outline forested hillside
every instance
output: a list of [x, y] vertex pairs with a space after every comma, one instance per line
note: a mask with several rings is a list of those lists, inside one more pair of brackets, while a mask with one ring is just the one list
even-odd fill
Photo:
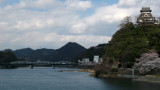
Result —
[[141, 55], [150, 51], [151, 50], [155, 50], [160, 56], [160, 25], [154, 25], [144, 26], [136, 25], [131, 22], [127, 22], [129, 23], [124, 24], [124, 26], [122, 27], [113, 35], [111, 40], [106, 46], [104, 58], [103, 58], [104, 60], [102, 64], [95, 67], [96, 75], [98, 75], [102, 73], [104, 74], [118, 71], [118, 68], [132, 68], [134, 65], [137, 58], [140, 58]]
[[130, 22], [131, 23], [128, 23], [122, 28], [116, 32], [113, 36], [112, 40], [107, 44], [106, 49], [105, 57], [109, 57], [109, 60], [115, 60], [124, 63], [124, 65], [130, 66], [131, 67], [133, 65], [136, 58], [140, 57], [141, 54], [149, 51], [150, 50], [155, 49], [159, 54], [160, 52], [160, 25], [156, 26], [157, 25], [149, 26], [137, 26]]

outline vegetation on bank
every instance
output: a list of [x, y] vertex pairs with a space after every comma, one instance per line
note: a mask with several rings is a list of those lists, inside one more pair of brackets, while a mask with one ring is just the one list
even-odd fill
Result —
[[132, 68], [133, 64], [134, 66], [135, 60], [136, 58], [140, 58], [141, 54], [144, 53], [148, 52], [150, 50], [155, 50], [160, 56], [160, 25], [141, 26], [136, 25], [131, 22], [129, 21], [131, 20], [126, 20], [124, 24], [123, 22], [121, 25], [120, 31], [119, 29], [113, 36], [111, 40], [107, 45], [105, 50], [104, 61], [101, 65], [98, 65], [95, 67], [96, 75], [98, 75], [102, 73], [114, 72], [118, 72], [118, 68]]
[[121, 62], [123, 67], [132, 67], [134, 63], [136, 58], [139, 58], [142, 53], [148, 52], [148, 51], [153, 49], [157, 51], [160, 55], [160, 25], [156, 26], [136, 26], [132, 23], [127, 23], [124, 28], [122, 28], [114, 34], [112, 40], [107, 44], [106, 49], [105, 57], [108, 57], [110, 61], [114, 60], [120, 62]]
[[0, 55], [0, 64], [4, 64], [16, 61], [17, 59], [15, 55], [11, 52], [2, 52], [1, 50]]

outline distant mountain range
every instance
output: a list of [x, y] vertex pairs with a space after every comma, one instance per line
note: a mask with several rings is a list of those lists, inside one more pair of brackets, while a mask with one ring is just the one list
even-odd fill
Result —
[[15, 57], [22, 58], [26, 58], [30, 55], [32, 55], [30, 54], [34, 52], [34, 50], [30, 48], [24, 48], [22, 49], [21, 49], [13, 51], [13, 53], [17, 56]]
[[87, 49], [82, 46], [74, 42], [70, 42], [60, 48], [56, 50], [52, 49], [44, 49], [46, 48], [34, 50], [30, 48], [25, 48], [13, 51], [14, 50], [7, 49], [3, 51], [9, 51], [14, 53], [17, 58], [21, 58], [22, 60], [22, 58], [28, 61], [38, 61], [36, 60], [45, 61], [69, 61], [74, 59], [75, 57]]
[[27, 61], [39, 61], [37, 60], [44, 61], [52, 61], [53, 59], [52, 58], [52, 54], [56, 51], [53, 49], [48, 49], [42, 48], [44, 49], [39, 49], [35, 50], [27, 56], [25, 57]]

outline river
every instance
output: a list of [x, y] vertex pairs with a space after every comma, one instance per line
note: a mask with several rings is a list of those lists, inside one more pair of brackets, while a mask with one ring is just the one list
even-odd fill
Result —
[[129, 79], [105, 79], [92, 77], [88, 76], [89, 74], [90, 73], [84, 72], [79, 72], [75, 71], [71, 72], [63, 71], [65, 72], [58, 72], [61, 70], [71, 70], [67, 68], [57, 68], [53, 69], [49, 67], [36, 67], [32, 69], [28, 68], [9, 69], [0, 69], [0, 90], [160, 90], [160, 84], [151, 83], [147, 82], [133, 81]]

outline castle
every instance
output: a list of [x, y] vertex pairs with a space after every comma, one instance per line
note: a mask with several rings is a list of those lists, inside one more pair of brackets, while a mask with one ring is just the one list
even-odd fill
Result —
[[142, 10], [140, 10], [140, 14], [141, 13], [137, 19], [138, 26], [139, 25], [157, 25], [158, 24], [158, 20], [155, 19], [155, 17], [153, 17], [151, 13], [153, 11], [149, 9], [151, 8], [149, 7], [142, 7]]

